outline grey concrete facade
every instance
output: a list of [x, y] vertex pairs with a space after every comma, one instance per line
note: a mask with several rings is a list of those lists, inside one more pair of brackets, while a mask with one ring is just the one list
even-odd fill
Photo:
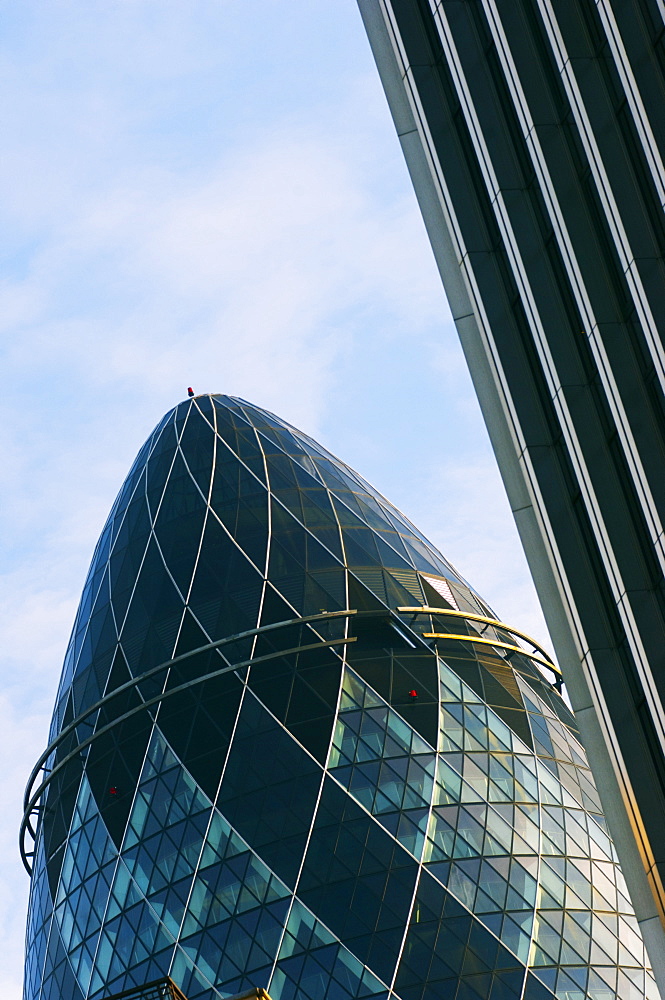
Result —
[[516, 520], [584, 738], [661, 993], [665, 994], [665, 466], [665, 217], [665, 5], [659, 0], [358, 0]]

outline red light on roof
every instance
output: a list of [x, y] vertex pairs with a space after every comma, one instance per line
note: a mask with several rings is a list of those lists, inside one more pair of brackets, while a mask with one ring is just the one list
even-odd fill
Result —
[[409, 699], [413, 700], [417, 699], [418, 695], [418, 693], [416, 689], [411, 689], [408, 693]]
[[109, 795], [113, 796], [117, 796], [119, 794], [117, 786], [111, 786], [109, 789]]
[[194, 391], [192, 387], [188, 387], [187, 392], [189, 397], [193, 397], [195, 395]]

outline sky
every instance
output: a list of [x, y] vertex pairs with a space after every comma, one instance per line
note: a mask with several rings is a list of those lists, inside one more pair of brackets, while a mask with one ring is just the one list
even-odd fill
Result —
[[0, 316], [3, 383], [0, 399], [0, 546], [0, 747], [5, 795], [0, 817], [0, 997], [19, 998], [28, 882], [17, 848], [23, 787], [43, 747], [66, 644], [94, 544], [136, 452], [162, 415], [186, 395], [186, 387], [240, 396], [273, 411], [313, 436], [367, 478], [426, 533], [503, 619], [550, 645], [365, 35], [354, 0], [0, 0], [0, 86], [3, 98], [0, 179]]

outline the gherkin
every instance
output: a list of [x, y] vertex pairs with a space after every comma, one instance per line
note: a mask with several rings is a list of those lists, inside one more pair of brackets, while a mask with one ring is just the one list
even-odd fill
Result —
[[189, 999], [226, 997], [253, 987], [267, 987], [273, 1000], [344, 1000], [391, 995], [402, 1000], [634, 1000], [658, 997], [572, 716], [554, 687], [544, 652], [505, 625], [415, 527], [358, 475], [293, 426], [239, 399], [205, 395], [183, 402], [164, 418], [141, 450], [109, 517], [96, 549], [67, 653], [50, 736], [51, 744], [29, 783], [22, 839], [24, 861], [33, 870], [24, 1000], [77, 1000], [105, 996], [169, 975]]

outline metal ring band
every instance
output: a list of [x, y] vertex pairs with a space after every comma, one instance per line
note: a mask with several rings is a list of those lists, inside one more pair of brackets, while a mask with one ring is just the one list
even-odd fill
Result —
[[[19, 845], [22, 861], [28, 873], [32, 875], [32, 868], [28, 859], [33, 856], [35, 852], [26, 852], [24, 844], [26, 832], [35, 840], [36, 833], [30, 822], [30, 817], [46, 789], [57, 773], [94, 741], [128, 719], [160, 703], [167, 698], [190, 689], [198, 684], [252, 665], [295, 653], [327, 648], [338, 645], [346, 645], [356, 641], [355, 637], [344, 638], [289, 648], [222, 667], [192, 679], [176, 687], [163, 692], [117, 717], [82, 741], [59, 762], [31, 795], [31, 785], [27, 793], [30, 797], [25, 809], [19, 833]], [[147, 675], [142, 675], [134, 683], [140, 683]], [[190, 655], [200, 651], [195, 649]], [[165, 669], [163, 664], [160, 669]]]
[[[392, 612], [382, 609], [360, 612], [354, 609], [347, 609], [286, 620], [238, 633], [196, 648], [155, 666], [139, 676], [124, 683], [97, 701], [66, 726], [49, 745], [34, 766], [28, 781], [24, 798], [24, 812], [19, 834], [19, 844], [22, 862], [30, 875], [32, 870], [29, 860], [35, 853], [24, 850], [26, 833], [35, 841], [36, 831], [31, 824], [31, 817], [44, 792], [57, 773], [86, 747], [116, 726], [137, 714], [158, 704], [165, 698], [189, 689], [197, 684], [251, 665], [301, 651], [328, 648], [357, 641], [354, 637], [320, 642], [279, 651], [221, 667], [162, 693], [121, 715], [81, 742], [50, 771], [47, 778], [33, 791], [34, 785], [47, 760], [60, 744], [90, 716], [118, 696], [157, 674], [194, 656], [279, 629], [354, 616], [366, 617], [391, 616]], [[398, 607], [396, 611], [401, 613], [451, 615], [497, 627], [526, 640], [546, 656], [545, 651], [531, 637], [497, 620], [474, 614], [447, 609], [421, 606], [417, 607]], [[517, 652], [545, 666], [561, 677], [560, 670], [549, 660], [527, 652], [519, 647], [498, 641], [465, 635], [437, 633], [414, 634], [416, 638], [444, 638], [475, 642], [496, 646]]]
[[[529, 635], [498, 620], [477, 614], [449, 609], [426, 606], [418, 607], [397, 607], [397, 612], [402, 613], [440, 615], [461, 618], [466, 620], [479, 622], [505, 631], [512, 635], [524, 640], [534, 647], [540, 655], [535, 656], [517, 646], [492, 640], [482, 639], [484, 643], [516, 651], [542, 664], [552, 671], [560, 678], [562, 677], [560, 668], [552, 662], [544, 648]], [[473, 637], [439, 633], [424, 633], [426, 637], [465, 638], [469, 641], [475, 641]]]
[[480, 636], [472, 636], [467, 634], [445, 633], [436, 633], [423, 633], [423, 638], [444, 639], [458, 640], [470, 642], [476, 644], [482, 644], [505, 649], [510, 651], [517, 652], [540, 664], [544, 665], [560, 676], [560, 672], [554, 664], [536, 654], [529, 653], [520, 647], [515, 645], [491, 639], [484, 638]]
[[[139, 681], [143, 681], [193, 656], [220, 648], [255, 636], [286, 627], [349, 616], [357, 614], [355, 610], [348, 610], [323, 613], [270, 624], [229, 636], [203, 645], [159, 664], [137, 677], [129, 680], [104, 696], [79, 715], [61, 731], [41, 755], [29, 776], [24, 797], [24, 812], [30, 795], [30, 789], [37, 775], [57, 746], [89, 716], [102, 707], [111, 699], [135, 687]], [[367, 612], [364, 614], [377, 614], [374, 612]]]

